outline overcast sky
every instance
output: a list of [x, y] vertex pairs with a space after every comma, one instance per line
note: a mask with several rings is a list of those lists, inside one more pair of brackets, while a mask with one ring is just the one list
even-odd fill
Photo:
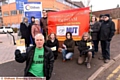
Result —
[[[92, 9], [94, 11], [104, 10], [107, 9], [116, 8], [118, 3], [120, 7], [120, 0], [89, 0], [92, 2], [89, 4], [93, 6]], [[73, 0], [76, 1], [82, 1], [86, 6], [86, 3], [88, 0]]]
[[[118, 3], [120, 7], [120, 0], [89, 0], [91, 1], [90, 5], [94, 6], [92, 8], [93, 11], [105, 10], [106, 9], [116, 8]], [[86, 5], [88, 0], [72, 0], [75, 1], [81, 1]], [[10, 2], [14, 2], [16, 0], [9, 0]]]

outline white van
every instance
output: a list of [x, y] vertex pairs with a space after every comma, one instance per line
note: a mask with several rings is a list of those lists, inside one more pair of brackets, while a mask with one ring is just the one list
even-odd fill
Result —
[[7, 27], [3, 26], [4, 27], [0, 27], [0, 33], [7, 33], [5, 32], [13, 33], [13, 29], [11, 27]]

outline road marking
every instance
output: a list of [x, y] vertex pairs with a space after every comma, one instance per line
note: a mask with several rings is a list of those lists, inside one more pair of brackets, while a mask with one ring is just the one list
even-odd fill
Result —
[[120, 80], [120, 74], [116, 79], [116, 80]]
[[[120, 70], [120, 65], [109, 75], [106, 79], [106, 80], [110, 80], [114, 75], [115, 74]], [[120, 74], [118, 77], [119, 79], [120, 80]]]

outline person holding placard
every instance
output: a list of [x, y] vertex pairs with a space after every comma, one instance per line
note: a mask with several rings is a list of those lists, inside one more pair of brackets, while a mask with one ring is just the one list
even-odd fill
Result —
[[53, 53], [50, 48], [44, 45], [45, 39], [44, 41], [44, 36], [40, 33], [36, 35], [35, 36], [35, 41], [36, 45], [35, 46], [31, 46], [27, 48], [26, 52], [23, 52], [23, 53], [18, 49], [15, 50], [15, 60], [20, 63], [22, 63], [26, 61], [26, 66], [24, 72], [25, 70], [24, 75], [26, 77], [46, 77], [46, 80], [50, 80], [50, 78], [52, 74], [54, 61], [54, 57]]
[[84, 33], [82, 37], [82, 41], [81, 39], [78, 45], [78, 50], [80, 51], [80, 55], [78, 59], [78, 64], [82, 64], [84, 61], [87, 62], [87, 68], [91, 68], [90, 62], [91, 62], [92, 57], [92, 53], [94, 50], [92, 40], [91, 41], [89, 33]]
[[51, 48], [51, 49], [54, 54], [54, 59], [56, 60], [58, 56], [58, 51], [59, 43], [57, 38], [56, 37], [55, 33], [51, 33], [48, 38], [46, 45], [50, 48]]

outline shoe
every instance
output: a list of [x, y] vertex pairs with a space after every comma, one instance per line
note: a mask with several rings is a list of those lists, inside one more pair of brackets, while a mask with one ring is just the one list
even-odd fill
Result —
[[90, 63], [87, 63], [87, 68], [91, 68], [91, 67]]
[[104, 60], [104, 58], [102, 57], [97, 58], [100, 60]]
[[65, 62], [67, 60], [64, 59], [61, 61]]
[[110, 60], [109, 59], [105, 59], [104, 62], [104, 63], [108, 63]]
[[85, 58], [85, 63], [89, 62], [88, 61], [88, 57]]

